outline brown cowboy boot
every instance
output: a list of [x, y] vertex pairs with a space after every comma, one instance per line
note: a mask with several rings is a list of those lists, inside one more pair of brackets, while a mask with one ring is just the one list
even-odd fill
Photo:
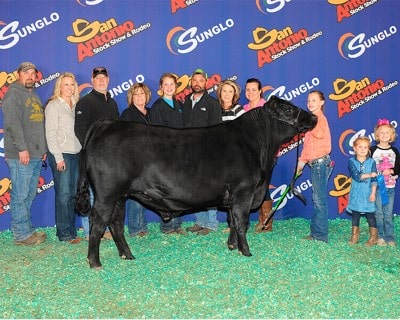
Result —
[[358, 226], [352, 226], [352, 234], [350, 239], [349, 242], [348, 240], [349, 244], [354, 244], [358, 243], [359, 240], [360, 230]]
[[255, 227], [255, 231], [256, 233], [267, 232], [271, 232], [272, 230], [273, 217], [270, 218], [266, 226], [263, 229], [263, 224], [266, 219], [267, 219], [268, 215], [272, 209], [272, 200], [267, 200], [262, 203], [259, 213], [259, 217], [258, 222]]
[[368, 240], [365, 244], [365, 246], [369, 246], [368, 247], [376, 245], [378, 241], [378, 229], [376, 228], [371, 227], [369, 228], [370, 234], [370, 236]]

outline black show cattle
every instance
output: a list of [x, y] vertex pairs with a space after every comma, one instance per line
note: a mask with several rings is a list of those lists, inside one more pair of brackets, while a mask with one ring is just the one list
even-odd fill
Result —
[[[244, 256], [251, 256], [246, 236], [250, 210], [258, 208], [263, 201], [270, 179], [275, 156], [281, 144], [287, 143], [299, 132], [304, 132], [313, 128], [318, 120], [314, 115], [295, 106], [289, 102], [273, 96], [264, 106], [248, 112], [235, 120], [204, 128], [175, 129], [159, 126], [148, 126], [134, 123], [111, 120], [103, 120], [96, 123], [89, 130], [81, 156], [80, 171], [76, 208], [80, 212], [90, 212], [91, 228], [89, 240], [88, 261], [92, 268], [101, 268], [99, 256], [99, 246], [104, 228], [108, 225], [120, 255], [124, 259], [134, 259], [124, 236], [124, 204], [127, 197], [133, 198], [167, 219], [185, 212], [211, 207], [217, 207], [227, 211], [232, 222], [228, 242], [229, 249], [238, 249]], [[93, 190], [95, 201], [92, 209], [89, 200], [89, 183]]]

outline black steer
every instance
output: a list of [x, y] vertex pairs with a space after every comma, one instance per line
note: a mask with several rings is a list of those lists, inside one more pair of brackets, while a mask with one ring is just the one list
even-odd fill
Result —
[[250, 210], [259, 208], [266, 194], [275, 158], [281, 144], [287, 143], [298, 133], [312, 129], [316, 125], [317, 119], [314, 115], [295, 106], [289, 102], [273, 96], [264, 106], [253, 110], [232, 121], [213, 126], [202, 128], [175, 129], [159, 126], [148, 126], [134, 123], [111, 120], [102, 120], [94, 124], [88, 132], [81, 157], [76, 208], [78, 212], [84, 213], [90, 211], [89, 192], [89, 183], [93, 190], [95, 201], [90, 213], [91, 225], [88, 254], [88, 262], [92, 268], [100, 268], [99, 247], [102, 234], [108, 224], [121, 257], [125, 259], [134, 259], [124, 236], [124, 205], [127, 197], [138, 201], [167, 219], [187, 211], [192, 211], [212, 207], [218, 207], [228, 212], [231, 223], [228, 246], [232, 250], [236, 248], [245, 256], [251, 256], [246, 236]]

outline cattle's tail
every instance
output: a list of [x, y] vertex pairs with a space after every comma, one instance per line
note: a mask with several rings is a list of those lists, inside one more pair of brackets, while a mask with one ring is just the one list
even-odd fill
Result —
[[87, 178], [86, 171], [86, 151], [83, 147], [80, 153], [79, 166], [79, 176], [78, 180], [76, 197], [75, 202], [75, 211], [84, 216], [87, 216], [91, 209], [90, 197], [89, 182]]

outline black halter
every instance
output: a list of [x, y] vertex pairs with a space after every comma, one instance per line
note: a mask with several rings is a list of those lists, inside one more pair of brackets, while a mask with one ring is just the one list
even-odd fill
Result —
[[298, 109], [296, 117], [290, 120], [286, 119], [284, 119], [278, 116], [273, 114], [269, 111], [268, 111], [271, 117], [281, 122], [283, 122], [290, 125], [291, 126], [295, 128], [297, 132], [299, 132], [299, 128], [298, 124], [299, 124], [298, 120], [301, 112], [301, 109]]

